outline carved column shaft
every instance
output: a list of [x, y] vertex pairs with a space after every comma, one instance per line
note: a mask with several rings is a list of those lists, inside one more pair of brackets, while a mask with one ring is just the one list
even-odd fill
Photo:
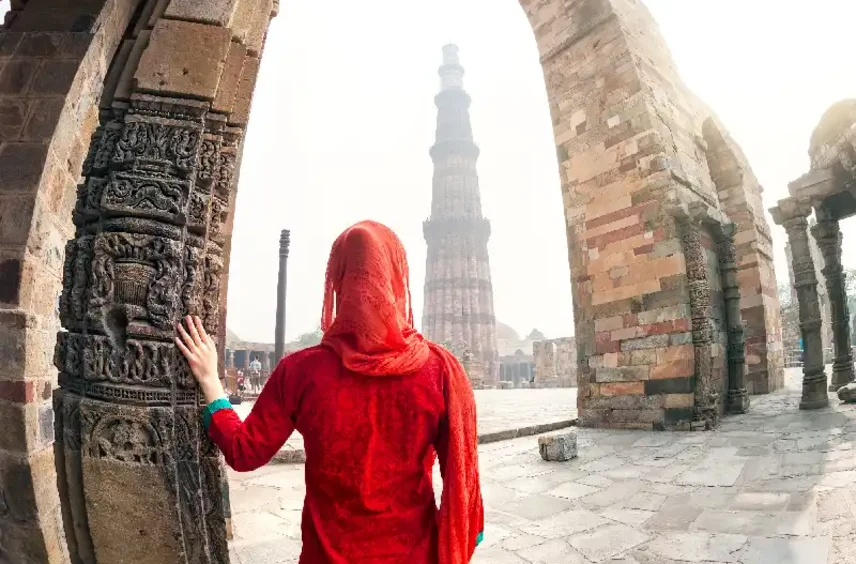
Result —
[[792, 267], [799, 308], [800, 328], [804, 346], [803, 387], [800, 409], [816, 409], [828, 405], [827, 385], [823, 361], [823, 349], [821, 333], [821, 315], [817, 291], [817, 282], [814, 265], [810, 251], [807, 229], [808, 224], [805, 216], [785, 218], [782, 222], [787, 232], [792, 254]]
[[728, 389], [727, 410], [731, 413], [743, 413], [748, 409], [749, 399], [745, 384], [745, 338], [740, 308], [740, 294], [739, 283], [736, 273], [737, 269], [734, 243], [733, 238], [733, 226], [729, 226], [721, 230], [717, 239], [717, 247], [726, 314], [728, 341]]
[[707, 263], [701, 241], [700, 227], [690, 220], [679, 221], [680, 232], [685, 260], [690, 300], [695, 366], [695, 379], [694, 422], [703, 423], [709, 429], [717, 424], [719, 417], [719, 394], [712, 386], [713, 373], [712, 358], [712, 329], [710, 325], [711, 311], [711, 299], [707, 268]]
[[[822, 270], [826, 283], [827, 292], [829, 297], [835, 356], [832, 379], [829, 390], [835, 391], [854, 380], [854, 367], [850, 342], [850, 323], [845, 281], [846, 277], [841, 261], [841, 250], [842, 238], [838, 221], [819, 217], [819, 221], [812, 229], [812, 233], [823, 256], [825, 265]], [[824, 215], [819, 211], [818, 216]]]
[[287, 279], [287, 262], [289, 253], [290, 239], [290, 230], [281, 230], [279, 249], [279, 265], [277, 291], [276, 322], [275, 331], [275, 356], [277, 364], [285, 354], [286, 309]]

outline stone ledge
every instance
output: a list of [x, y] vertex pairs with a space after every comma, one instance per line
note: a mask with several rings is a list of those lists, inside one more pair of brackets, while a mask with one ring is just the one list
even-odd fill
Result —
[[[478, 436], [478, 442], [480, 445], [485, 444], [546, 433], [570, 427], [577, 426], [578, 419], [573, 419], [534, 425], [518, 428], [483, 434]], [[279, 451], [268, 464], [300, 464], [306, 461], [305, 451], [302, 449], [287, 448]]]

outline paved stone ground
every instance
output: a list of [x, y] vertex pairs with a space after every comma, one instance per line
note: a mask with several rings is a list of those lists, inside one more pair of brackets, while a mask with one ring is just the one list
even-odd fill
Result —
[[[579, 458], [569, 463], [546, 463], [540, 460], [535, 437], [484, 445], [479, 449], [487, 516], [486, 537], [473, 562], [488, 564], [538, 563], [557, 564], [672, 564], [689, 562], [756, 564], [856, 564], [856, 406], [840, 405], [836, 397], [830, 408], [812, 412], [798, 411], [799, 371], [788, 373], [789, 390], [754, 399], [749, 414], [727, 418], [719, 430], [702, 434], [579, 429]], [[304, 489], [301, 465], [269, 466], [251, 474], [231, 474], [234, 530], [233, 562], [240, 564], [272, 564], [296, 562], [300, 549], [299, 522]]]
[[[577, 388], [556, 388], [552, 389], [485, 390], [475, 390], [478, 413], [479, 435], [544, 423], [550, 423], [577, 418], [576, 400]], [[299, 434], [295, 432], [283, 449], [303, 449], [303, 440]], [[250, 412], [254, 402], [245, 402], [235, 407], [236, 412], [244, 419]]]

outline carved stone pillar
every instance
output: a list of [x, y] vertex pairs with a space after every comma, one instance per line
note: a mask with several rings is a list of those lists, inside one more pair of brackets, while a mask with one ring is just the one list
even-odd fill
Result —
[[745, 413], [749, 406], [749, 399], [745, 383], [745, 339], [740, 307], [740, 288], [736, 273], [737, 269], [733, 236], [734, 228], [733, 224], [721, 227], [717, 234], [717, 248], [720, 267], [720, 273], [725, 303], [728, 341], [728, 390], [726, 410], [730, 413]]
[[228, 351], [228, 358], [226, 366], [229, 368], [235, 368], [235, 357], [234, 350], [230, 349]]
[[806, 215], [798, 215], [785, 218], [781, 222], [787, 232], [792, 254], [792, 266], [799, 307], [800, 328], [804, 345], [803, 382], [802, 397], [799, 409], [818, 409], [828, 405], [827, 384], [823, 361], [823, 352], [821, 332], [821, 315], [817, 291], [817, 282], [814, 263], [811, 256], [808, 237]]
[[835, 356], [832, 377], [829, 391], [836, 391], [847, 384], [854, 381], [854, 367], [850, 343], [850, 324], [845, 283], [845, 274], [841, 262], [841, 248], [842, 238], [838, 221], [824, 217], [823, 210], [817, 210], [818, 222], [812, 229], [812, 233], [824, 258], [825, 265], [822, 271], [825, 278], [827, 291], [829, 297]]
[[58, 335], [56, 365], [60, 371], [58, 409], [64, 431], [64, 453], [71, 517], [77, 526], [76, 545], [84, 562], [227, 562], [220, 462], [215, 448], [200, 427], [198, 391], [186, 363], [173, 343], [175, 323], [186, 315], [199, 315], [212, 335], [218, 332], [219, 271], [222, 265], [222, 243], [218, 230], [228, 210], [231, 166], [227, 151], [238, 143], [240, 135], [209, 114], [201, 102], [140, 95], [106, 113], [93, 139], [75, 211], [76, 238], [68, 243], [60, 315], [66, 331]]
[[285, 354], [286, 309], [287, 279], [287, 262], [289, 253], [290, 239], [290, 230], [282, 230], [280, 238], [279, 253], [279, 266], [277, 290], [276, 322], [275, 331], [275, 356], [277, 364]]
[[712, 343], [713, 336], [710, 321], [712, 314], [710, 288], [707, 270], [707, 263], [701, 241], [700, 227], [691, 219], [687, 218], [678, 221], [685, 260], [691, 312], [695, 368], [694, 427], [711, 429], [717, 425], [719, 418], [719, 391], [713, 386]]
[[255, 79], [262, 39], [273, 9], [273, 1], [241, 2], [242, 16], [198, 17], [198, 6], [186, 0], [149, 1], [135, 29], [128, 28], [125, 42], [111, 65], [101, 101], [100, 124], [90, 142], [74, 212], [75, 236], [66, 247], [60, 317], [66, 331], [59, 333], [55, 358], [61, 390], [56, 394], [55, 409], [62, 446], [57, 448], [57, 469], [72, 562], [85, 564], [134, 563], [227, 564], [226, 537], [228, 502], [219, 454], [201, 426], [200, 404], [204, 402], [185, 361], [174, 344], [175, 326], [185, 315], [198, 315], [215, 339], [219, 332], [221, 288], [229, 221], [235, 198], [234, 176]]

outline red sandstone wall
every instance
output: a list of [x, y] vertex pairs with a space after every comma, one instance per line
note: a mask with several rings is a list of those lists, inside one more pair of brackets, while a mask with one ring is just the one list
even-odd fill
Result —
[[[559, 0], [520, 0], [536, 35], [551, 108], [565, 205], [579, 357], [579, 408], [582, 425], [643, 428], [688, 427], [693, 415], [696, 371], [686, 261], [670, 208], [700, 206], [715, 220], [728, 221], [719, 200], [718, 186], [710, 172], [702, 126], [709, 113], [681, 82], [659, 30], [645, 7], [635, 0], [592, 0], [570, 3]], [[751, 320], [767, 340], [775, 340], [773, 302], [761, 298], [761, 321]], [[745, 266], [766, 287], [771, 279], [765, 263]], [[752, 192], [757, 186], [746, 185], [745, 192]], [[748, 230], [762, 230], [754, 224]]]

